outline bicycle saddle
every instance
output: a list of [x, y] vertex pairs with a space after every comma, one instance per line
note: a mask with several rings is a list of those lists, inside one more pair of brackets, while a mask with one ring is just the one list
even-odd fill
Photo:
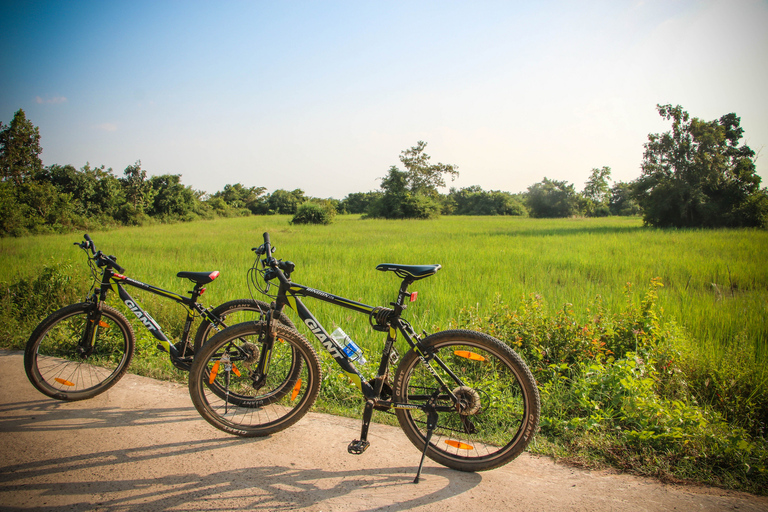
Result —
[[181, 278], [185, 278], [190, 280], [197, 284], [201, 285], [209, 283], [216, 279], [220, 273], [219, 271], [215, 271], [211, 272], [178, 272], [177, 277]]
[[438, 264], [432, 265], [406, 265], [385, 263], [377, 265], [376, 269], [382, 271], [393, 271], [398, 276], [405, 279], [419, 280], [430, 276], [436, 273], [442, 266]]

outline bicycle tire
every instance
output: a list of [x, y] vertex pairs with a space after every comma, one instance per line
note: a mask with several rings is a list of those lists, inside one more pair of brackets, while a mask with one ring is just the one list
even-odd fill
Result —
[[[461, 386], [443, 369], [437, 363], [432, 365], [457, 397], [463, 399], [463, 412], [439, 412], [437, 425], [433, 432], [426, 455], [435, 462], [457, 470], [471, 472], [489, 470], [506, 464], [523, 452], [537, 430], [540, 412], [539, 394], [533, 377], [524, 362], [511, 348], [489, 335], [473, 331], [453, 330], [435, 333], [421, 341], [428, 359], [437, 354], [448, 368], [463, 382]], [[414, 350], [410, 350], [402, 359], [396, 371], [393, 394], [395, 402], [422, 405], [435, 396], [437, 406], [453, 406], [449, 394], [439, 391], [437, 382]], [[425, 446], [427, 413], [417, 409], [396, 409], [396, 415], [402, 429], [410, 441], [421, 451]]]
[[[231, 318], [227, 325], [233, 325], [247, 321], [261, 321], [264, 314], [269, 310], [270, 306], [265, 302], [253, 299], [236, 299], [222, 304], [213, 309], [211, 313], [223, 321], [228, 317]], [[197, 353], [207, 340], [217, 332], [228, 326], [217, 328], [209, 319], [203, 319], [196, 332], [193, 345], [194, 353]], [[282, 312], [277, 320], [295, 331], [295, 326], [289, 317]]]
[[54, 399], [72, 401], [88, 399], [106, 391], [120, 380], [127, 370], [134, 352], [134, 332], [128, 320], [116, 309], [103, 304], [101, 317], [95, 339], [93, 352], [85, 356], [78, 352], [89, 312], [95, 306], [91, 303], [80, 303], [67, 306], [51, 314], [36, 327], [26, 344], [24, 361], [27, 377], [36, 389]]
[[[248, 365], [254, 363], [250, 345], [259, 346], [267, 327], [265, 323], [246, 322], [229, 327], [211, 337], [196, 356], [189, 377], [190, 396], [197, 410], [203, 418], [216, 428], [229, 433], [245, 437], [267, 436], [287, 428], [303, 417], [315, 402], [320, 389], [321, 371], [319, 360], [314, 350], [304, 337], [294, 330], [279, 324], [274, 326], [275, 342], [272, 348], [267, 376], [257, 384], [255, 370]], [[227, 356], [232, 367], [227, 366]]]

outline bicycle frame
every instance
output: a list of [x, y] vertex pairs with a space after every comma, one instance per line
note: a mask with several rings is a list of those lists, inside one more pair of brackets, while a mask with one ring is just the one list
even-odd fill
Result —
[[125, 289], [122, 285], [125, 284], [171, 300], [185, 307], [187, 315], [182, 335], [182, 341], [188, 340], [189, 333], [196, 313], [202, 316], [207, 316], [207, 311], [197, 300], [206, 289], [195, 284], [191, 297], [186, 297], [130, 278], [122, 274], [115, 272], [110, 268], [104, 268], [98, 300], [94, 299], [96, 304], [104, 302], [108, 291], [112, 290], [113, 283], [117, 288], [119, 297], [134, 314], [145, 328], [159, 341], [158, 348], [169, 354], [173, 362], [179, 362], [184, 358], [180, 352], [163, 333], [160, 326], [136, 301]]
[[400, 317], [400, 313], [407, 307], [405, 303], [406, 297], [414, 297], [406, 291], [411, 281], [405, 279], [401, 285], [396, 302], [387, 319], [387, 336], [379, 365], [378, 372], [374, 379], [375, 387], [368, 383], [340, 346], [303, 303], [300, 297], [311, 297], [353, 311], [371, 316], [378, 308], [289, 281], [286, 277], [281, 275], [275, 310], [280, 314], [286, 305], [294, 310], [326, 350], [362, 393], [367, 401], [375, 403], [375, 406], [398, 409], [431, 409], [437, 412], [446, 412], [454, 409], [446, 406], [428, 406], [400, 403], [380, 399], [398, 331], [402, 334], [407, 343], [419, 356], [422, 362], [439, 383], [441, 392], [450, 396], [455, 404], [458, 400], [446, 383], [432, 366], [431, 361], [435, 362], [460, 386], [465, 384], [434, 354], [425, 354], [419, 338], [409, 323]]

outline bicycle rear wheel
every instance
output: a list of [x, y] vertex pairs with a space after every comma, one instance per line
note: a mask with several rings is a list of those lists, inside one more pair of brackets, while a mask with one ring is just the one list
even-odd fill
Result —
[[279, 324], [274, 326], [275, 338], [270, 350], [266, 338], [267, 324], [248, 322], [229, 327], [210, 338], [195, 358], [189, 377], [190, 396], [196, 408], [203, 418], [217, 428], [229, 433], [246, 437], [269, 435], [289, 427], [306, 414], [315, 401], [319, 391], [321, 371], [317, 355], [305, 338], [295, 331]]
[[[540, 411], [539, 395], [533, 377], [522, 359], [506, 345], [488, 335], [472, 331], [456, 330], [440, 332], [429, 336], [422, 341], [426, 357], [459, 401], [458, 408], [447, 392], [440, 389], [436, 379], [412, 349], [404, 356], [396, 371], [394, 387], [394, 402], [425, 406], [431, 399], [435, 406], [452, 408], [452, 412], [439, 412], [437, 425], [433, 432], [426, 455], [440, 464], [462, 471], [484, 471], [504, 465], [519, 455], [529, 443], [537, 428]], [[402, 429], [411, 442], [420, 450], [424, 448], [427, 429], [427, 413], [417, 409], [397, 409], [396, 414]], [[444, 363], [445, 369], [433, 360], [436, 356]]]
[[[215, 333], [220, 331], [229, 326], [245, 322], [257, 322], [263, 320], [263, 316], [269, 311], [269, 304], [260, 300], [250, 299], [236, 299], [222, 304], [213, 309], [211, 312], [215, 317], [220, 319], [223, 324], [219, 326], [214, 325], [210, 320], [204, 319], [201, 323], [196, 332], [193, 349], [196, 354], [201, 348]], [[278, 319], [279, 322], [290, 328], [296, 330], [293, 322], [282, 312]]]
[[129, 322], [119, 311], [104, 304], [90, 350], [83, 344], [89, 312], [95, 307], [92, 303], [80, 303], [67, 306], [53, 313], [39, 324], [28, 340], [25, 352], [25, 371], [31, 383], [44, 394], [55, 399], [73, 401], [91, 398], [105, 391], [115, 384], [126, 372], [134, 351], [134, 334]]

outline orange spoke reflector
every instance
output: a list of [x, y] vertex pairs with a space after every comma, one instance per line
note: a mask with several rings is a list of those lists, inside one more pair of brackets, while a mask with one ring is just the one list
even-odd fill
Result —
[[220, 362], [216, 361], [213, 366], [211, 370], [209, 380], [209, 384], [213, 384], [215, 380], [219, 370]]
[[301, 388], [302, 383], [302, 379], [300, 377], [293, 389], [291, 396], [291, 401], [295, 400], [298, 395]]
[[232, 370], [238, 378], [239, 377], [241, 376], [241, 372], [233, 365], [232, 366]]
[[444, 442], [449, 445], [456, 448], [466, 450], [474, 450], [474, 447], [470, 445], [458, 441], [452, 440], [445, 440]]
[[75, 384], [65, 379], [59, 378], [58, 378], [53, 379], [57, 382], [66, 386], [74, 386]]
[[454, 352], [455, 355], [472, 360], [479, 361], [485, 361], [486, 359], [482, 356], [478, 354], [468, 351], [460, 350]]
[[107, 323], [103, 321], [99, 321], [99, 326], [104, 328], [108, 328], [111, 327]]

